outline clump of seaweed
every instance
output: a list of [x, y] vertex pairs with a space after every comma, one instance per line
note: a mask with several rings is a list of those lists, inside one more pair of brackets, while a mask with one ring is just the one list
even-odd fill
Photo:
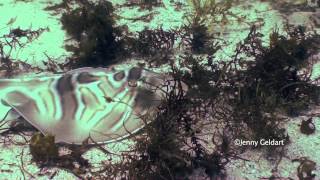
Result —
[[131, 51], [135, 53], [138, 56], [147, 57], [148, 59], [148, 63], [154, 63], [158, 65], [170, 62], [174, 45], [177, 38], [177, 32], [173, 30], [171, 31], [167, 31], [163, 30], [161, 27], [155, 30], [145, 29], [138, 34], [138, 38], [134, 39], [131, 43]]
[[[200, 18], [201, 21], [205, 19], [212, 21], [215, 21], [218, 17], [216, 16], [218, 12], [224, 16], [224, 12], [225, 13], [231, 8], [233, 1], [234, 0], [230, 0], [218, 2], [209, 0], [188, 0], [189, 5], [191, 6], [194, 14], [196, 18]], [[205, 17], [210, 14], [210, 18]], [[214, 19], [209, 19], [212, 18]]]
[[71, 61], [71, 63], [74, 63], [77, 67], [82, 66], [92, 66], [107, 65], [112, 63], [116, 57], [116, 55], [122, 48], [121, 42], [119, 39], [121, 32], [120, 28], [114, 27], [115, 23], [113, 13], [114, 9], [111, 3], [107, 1], [100, 1], [95, 4], [85, 0], [79, 3], [79, 7], [63, 14], [61, 20], [63, 27], [71, 38], [71, 40], [75, 40], [75, 44], [66, 45], [66, 49], [74, 53], [74, 57], [75, 61]]
[[[229, 22], [229, 18], [231, 17], [236, 18], [238, 22], [242, 22], [242, 18], [235, 14], [230, 10], [233, 4], [234, 4], [234, 0], [219, 1], [203, 0], [189, 0], [187, 1], [191, 9], [191, 14], [186, 15], [188, 20], [189, 18], [189, 23], [197, 22], [199, 24], [205, 24], [207, 27], [209, 32], [212, 33], [223, 33], [224, 30], [226, 26]], [[191, 16], [191, 21], [190, 19]]]
[[83, 154], [91, 148], [94, 146], [92, 145], [88, 145], [85, 142], [81, 145], [56, 144], [54, 141], [55, 137], [51, 135], [44, 135], [40, 132], [36, 132], [32, 137], [29, 144], [30, 151], [33, 161], [35, 161], [40, 168], [47, 167], [56, 167], [67, 170], [71, 172], [79, 178], [85, 176], [89, 171], [90, 166], [87, 160], [82, 157]]
[[161, 5], [162, 5], [162, 0], [139, 0], [135, 1], [130, 1], [122, 5], [123, 6], [140, 6], [141, 9], [146, 9], [150, 11], [154, 8], [152, 7], [157, 7]]
[[19, 26], [18, 28], [10, 29], [9, 33], [5, 34], [4, 35], [0, 37], [0, 65], [1, 63], [0, 73], [2, 77], [10, 77], [19, 73], [27, 71], [31, 69], [33, 69], [34, 70], [38, 68], [33, 68], [28, 64], [20, 60], [17, 60], [13, 61], [12, 54], [13, 50], [19, 49], [23, 48], [33, 41], [37, 39], [41, 34], [47, 31], [49, 31], [49, 28], [40, 28], [36, 30], [26, 29], [21, 29]]
[[139, 35], [136, 47], [138, 52], [144, 55], [151, 56], [155, 55], [158, 51], [171, 49], [174, 45], [176, 38], [176, 33], [174, 32], [166, 31], [161, 28], [154, 30], [144, 29], [143, 31], [139, 32]]
[[[269, 101], [259, 103], [264, 104], [269, 107], [273, 107], [284, 111], [289, 115], [294, 115], [300, 111], [308, 109], [308, 105], [317, 104], [319, 88], [313, 84], [310, 78], [310, 70], [302, 73], [301, 70], [308, 65], [308, 58], [314, 51], [317, 47], [314, 45], [319, 37], [307, 38], [300, 30], [295, 29], [292, 33], [295, 33], [287, 38], [283, 36], [278, 38], [270, 48], [257, 48], [252, 51], [257, 53], [262, 52], [262, 55], [254, 55], [258, 57], [253, 64], [247, 64], [248, 67], [245, 73], [246, 83], [250, 84], [249, 89], [243, 89], [243, 95], [249, 94], [254, 95], [254, 100], [260, 99]], [[245, 101], [241, 103], [249, 104], [250, 102]]]
[[234, 14], [230, 10], [233, 4], [233, 0], [223, 1], [218, 2], [209, 0], [199, 0], [201, 1], [193, 0], [189, 0], [188, 3], [191, 8], [191, 13], [186, 13], [186, 19], [188, 22], [183, 29], [184, 29], [185, 33], [182, 38], [186, 45], [191, 49], [192, 53], [197, 54], [207, 54], [211, 55], [215, 53], [216, 42], [214, 40], [219, 38], [215, 35], [223, 33], [225, 27], [229, 22], [229, 18], [232, 17], [240, 20], [241, 18]]
[[[25, 145], [29, 143], [31, 135], [29, 135], [37, 131], [35, 128], [26, 122], [20, 119], [9, 121], [5, 120], [5, 118], [1, 121], [0, 127], [1, 127], [0, 131], [1, 143], [5, 145], [13, 144], [16, 145]], [[17, 140], [19, 138], [22, 140]], [[8, 115], [4, 116], [6, 117]]]
[[30, 148], [30, 152], [36, 162], [41, 162], [39, 161], [47, 162], [53, 159], [58, 157], [58, 148], [54, 142], [54, 136], [48, 135], [44, 136], [40, 133], [37, 133], [32, 136], [32, 137], [29, 144]]
[[143, 9], [145, 8], [149, 10], [153, 10], [151, 9], [155, 6], [158, 6], [162, 4], [161, 0], [140, 0], [141, 2], [140, 1], [140, 5]]
[[70, 11], [71, 9], [70, 3], [72, 3], [72, 0], [62, 0], [62, 2], [60, 3], [51, 5], [51, 4], [49, 1], [50, 6], [49, 4], [45, 9], [44, 7], [44, 10], [49, 11], [54, 11], [53, 15], [54, 14], [58, 14], [60, 13], [62, 9], [67, 9], [65, 10]]
[[212, 48], [210, 44], [210, 39], [212, 39], [213, 38], [209, 35], [207, 26], [203, 24], [200, 24], [199, 19], [194, 19], [190, 26], [186, 26], [187, 32], [191, 32], [190, 33], [189, 37], [185, 37], [185, 39], [190, 46], [192, 52], [197, 54], [206, 53], [211, 51], [212, 53]]

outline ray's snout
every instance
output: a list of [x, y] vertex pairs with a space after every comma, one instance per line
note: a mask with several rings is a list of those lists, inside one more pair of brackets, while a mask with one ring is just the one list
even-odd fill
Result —
[[[160, 74], [152, 72], [147, 72], [146, 78], [144, 80], [145, 84], [149, 87], [148, 88], [155, 90], [157, 94], [162, 95], [160, 96], [165, 96], [166, 93], [168, 93], [173, 90], [179, 91], [178, 86], [178, 81], [175, 81], [173, 77], [170, 75]], [[188, 87], [184, 82], [180, 81], [182, 90], [185, 92], [188, 90]]]
[[[139, 87], [137, 93], [135, 100], [136, 110], [138, 112], [142, 115], [146, 113], [149, 110], [151, 110], [155, 108], [160, 105], [161, 101], [165, 99], [166, 98], [168, 93], [173, 90], [179, 91], [177, 82], [176, 82], [172, 76], [168, 75], [161, 74], [145, 70], [144, 74], [142, 78], [143, 86]], [[188, 90], [187, 86], [185, 83], [181, 82], [182, 89], [185, 93]]]

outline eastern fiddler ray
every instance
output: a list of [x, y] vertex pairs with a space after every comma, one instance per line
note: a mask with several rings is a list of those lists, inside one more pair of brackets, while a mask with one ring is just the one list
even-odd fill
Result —
[[41, 76], [11, 79], [0, 79], [0, 85], [1, 103], [12, 108], [13, 112], [21, 116], [32, 125], [44, 134], [50, 134], [55, 136], [55, 141], [59, 142], [79, 144], [91, 137], [96, 142], [101, 142], [106, 143], [123, 139], [142, 128], [145, 124], [140, 117], [145, 114], [149, 108], [153, 108], [159, 105], [161, 99], [164, 94], [163, 89], [155, 88], [163, 84], [168, 76], [150, 71], [140, 67], [128, 67], [117, 71], [113, 68], [82, 68], [62, 74], [58, 74]]

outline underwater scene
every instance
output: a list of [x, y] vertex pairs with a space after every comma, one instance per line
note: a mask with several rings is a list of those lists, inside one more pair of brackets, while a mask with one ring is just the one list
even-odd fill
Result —
[[0, 0], [0, 180], [92, 180], [295, 180], [318, 180], [320, 176], [320, 0], [314, 0], [18, 0]]

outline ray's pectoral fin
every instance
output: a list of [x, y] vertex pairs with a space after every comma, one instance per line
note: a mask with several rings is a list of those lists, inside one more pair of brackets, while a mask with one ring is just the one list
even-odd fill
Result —
[[12, 115], [15, 116], [21, 116], [33, 126], [39, 130], [44, 133], [47, 133], [47, 131], [50, 125], [49, 123], [45, 123], [45, 119], [44, 115], [41, 114], [34, 100], [26, 95], [22, 93], [18, 92], [10, 92], [12, 93], [8, 93], [6, 97], [2, 99], [3, 102], [12, 108]]

